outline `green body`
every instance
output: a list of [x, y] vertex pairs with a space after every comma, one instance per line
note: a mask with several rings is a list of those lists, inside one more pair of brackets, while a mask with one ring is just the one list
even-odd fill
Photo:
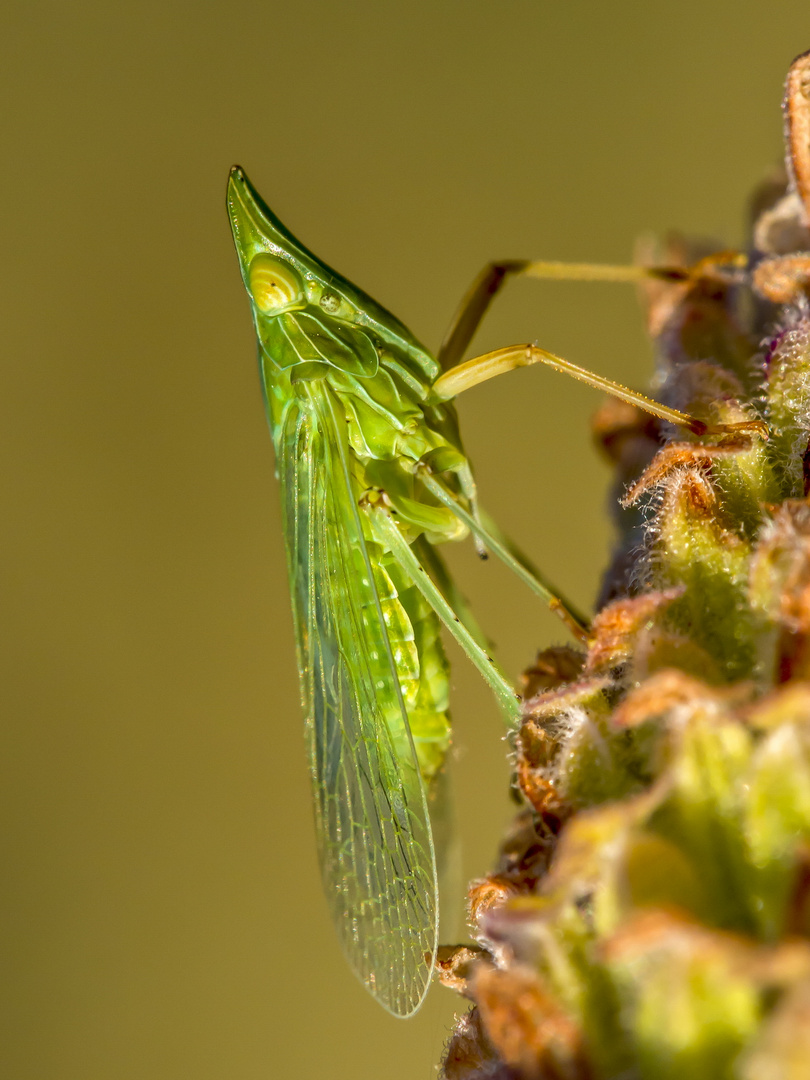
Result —
[[423, 566], [440, 567], [431, 544], [467, 535], [466, 527], [422, 485], [418, 466], [428, 461], [463, 508], [474, 511], [474, 484], [461, 447], [453, 405], [431, 399], [431, 388], [440, 371], [438, 363], [393, 316], [303, 248], [271, 213], [238, 167], [228, 182], [228, 210], [245, 283], [251, 296], [267, 410], [278, 463], [299, 666], [324, 887], [343, 946], [359, 977], [387, 1009], [402, 1017], [416, 1011], [426, 992], [435, 957], [438, 911], [435, 858], [427, 803], [449, 745], [448, 674], [437, 618], [418, 581], [386, 541], [380, 513], [395, 524]]

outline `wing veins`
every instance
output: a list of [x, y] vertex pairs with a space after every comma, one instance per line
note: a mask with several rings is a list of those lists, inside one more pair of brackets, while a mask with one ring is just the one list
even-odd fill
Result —
[[424, 959], [435, 951], [435, 870], [425, 802], [356, 501], [352, 493], [345, 447], [333, 414], [310, 397], [309, 406], [292, 403], [279, 443], [280, 473], [285, 491], [285, 521], [303, 693], [307, 710], [307, 726], [324, 885], [344, 947], [358, 975], [390, 1011], [406, 1016], [421, 1004], [430, 974]]

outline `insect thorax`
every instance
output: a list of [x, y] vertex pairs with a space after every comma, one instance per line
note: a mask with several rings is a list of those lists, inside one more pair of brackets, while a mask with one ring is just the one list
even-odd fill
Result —
[[424, 488], [419, 478], [418, 465], [427, 458], [443, 457], [448, 486], [463, 500], [464, 496], [456, 474], [469, 468], [461, 446], [455, 410], [450, 402], [430, 402], [430, 385], [424, 369], [436, 363], [426, 352], [422, 358], [381, 338], [371, 330], [324, 317], [310, 309], [284, 312], [275, 318], [259, 321], [260, 364], [274, 438], [283, 430], [287, 408], [296, 407], [333, 415], [345, 436], [351, 480], [359, 501], [369, 489], [384, 492], [409, 542], [423, 534], [433, 543], [466, 536], [466, 528]]

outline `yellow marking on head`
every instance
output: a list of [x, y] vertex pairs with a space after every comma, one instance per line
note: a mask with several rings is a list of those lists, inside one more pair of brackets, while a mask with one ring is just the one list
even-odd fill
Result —
[[273, 314], [299, 302], [303, 297], [303, 282], [290, 264], [269, 254], [263, 253], [255, 256], [251, 262], [248, 275], [250, 292], [257, 307], [264, 313]]

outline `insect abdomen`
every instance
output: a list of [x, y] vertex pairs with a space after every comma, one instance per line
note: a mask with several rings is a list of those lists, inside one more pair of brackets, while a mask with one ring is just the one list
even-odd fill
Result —
[[439, 619], [416, 587], [410, 582], [396, 563], [385, 562], [381, 548], [371, 553], [380, 604], [390, 639], [402, 695], [423, 780], [428, 786], [444, 763], [450, 740], [448, 664], [441, 641]]

